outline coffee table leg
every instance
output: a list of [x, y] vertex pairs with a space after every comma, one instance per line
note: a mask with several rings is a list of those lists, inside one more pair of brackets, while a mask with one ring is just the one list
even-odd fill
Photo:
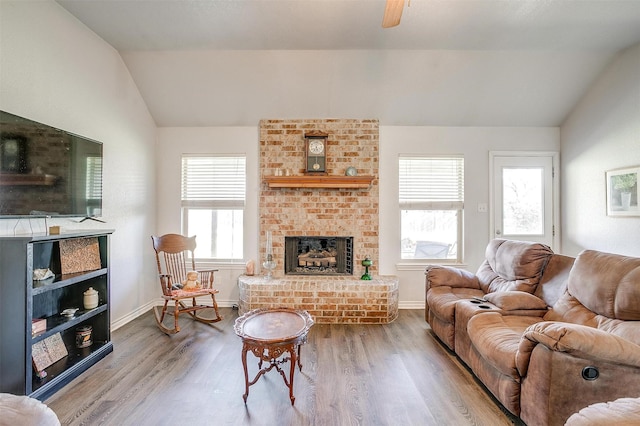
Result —
[[299, 361], [299, 357], [297, 356], [295, 346], [290, 349], [291, 358], [289, 387], [291, 404], [294, 405], [295, 399], [293, 392], [294, 381], [294, 377], [296, 361], [300, 362]]
[[244, 403], [246, 404], [249, 392], [249, 382], [248, 378], [247, 359], [247, 353], [248, 349], [246, 344], [247, 343], [243, 344], [242, 355], [242, 360], [244, 372], [245, 380], [245, 392], [243, 396]]
[[298, 355], [297, 353], [298, 361], [298, 366], [300, 371], [302, 370], [301, 359], [300, 353], [302, 344], [301, 346], [300, 343], [297, 347]]

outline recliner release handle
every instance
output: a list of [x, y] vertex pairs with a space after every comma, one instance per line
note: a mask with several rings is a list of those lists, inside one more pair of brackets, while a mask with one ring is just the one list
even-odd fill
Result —
[[596, 380], [599, 376], [599, 372], [597, 368], [598, 367], [591, 366], [587, 366], [582, 369], [582, 378], [586, 380], [591, 381]]

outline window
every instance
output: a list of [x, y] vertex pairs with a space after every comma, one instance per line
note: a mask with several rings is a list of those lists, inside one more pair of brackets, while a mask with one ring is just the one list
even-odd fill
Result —
[[246, 189], [246, 156], [190, 156], [182, 156], [182, 228], [184, 235], [197, 235], [196, 259], [214, 259], [219, 261], [243, 259], [243, 225]]
[[98, 156], [90, 156], [86, 158], [86, 174], [85, 178], [86, 184], [85, 198], [88, 200], [98, 200], [102, 199], [102, 158]]
[[439, 157], [400, 156], [399, 161], [399, 204], [401, 212], [401, 259], [443, 260], [462, 261], [462, 233], [464, 198], [464, 158], [455, 156]]
[[99, 215], [101, 214], [102, 197], [102, 157], [96, 156], [88, 156], [86, 160], [85, 189], [85, 196], [88, 216]]

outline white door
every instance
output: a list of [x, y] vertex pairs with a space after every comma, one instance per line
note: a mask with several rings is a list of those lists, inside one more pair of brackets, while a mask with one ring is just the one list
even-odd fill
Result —
[[558, 194], [559, 186], [555, 178], [558, 155], [553, 152], [490, 152], [490, 159], [492, 184], [491, 221], [490, 225], [492, 237], [539, 242], [548, 245], [555, 251], [559, 250], [559, 231], [557, 222], [559, 217]]

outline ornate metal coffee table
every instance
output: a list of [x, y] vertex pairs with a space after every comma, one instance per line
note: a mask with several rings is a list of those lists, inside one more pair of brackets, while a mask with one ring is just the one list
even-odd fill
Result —
[[[289, 395], [292, 406], [294, 403], [293, 386], [296, 361], [301, 371], [302, 367], [300, 360], [300, 346], [306, 342], [308, 332], [314, 322], [308, 312], [286, 308], [264, 308], [251, 311], [236, 319], [234, 327], [236, 334], [243, 340], [242, 358], [245, 380], [245, 391], [243, 398], [246, 404], [249, 392], [249, 387], [257, 382], [260, 377], [274, 368], [279, 372], [289, 390]], [[259, 359], [258, 364], [259, 370], [253, 380], [249, 381], [247, 365], [247, 354], [250, 350]], [[288, 361], [290, 362], [289, 378], [280, 366]], [[265, 360], [269, 366], [262, 367]]]

